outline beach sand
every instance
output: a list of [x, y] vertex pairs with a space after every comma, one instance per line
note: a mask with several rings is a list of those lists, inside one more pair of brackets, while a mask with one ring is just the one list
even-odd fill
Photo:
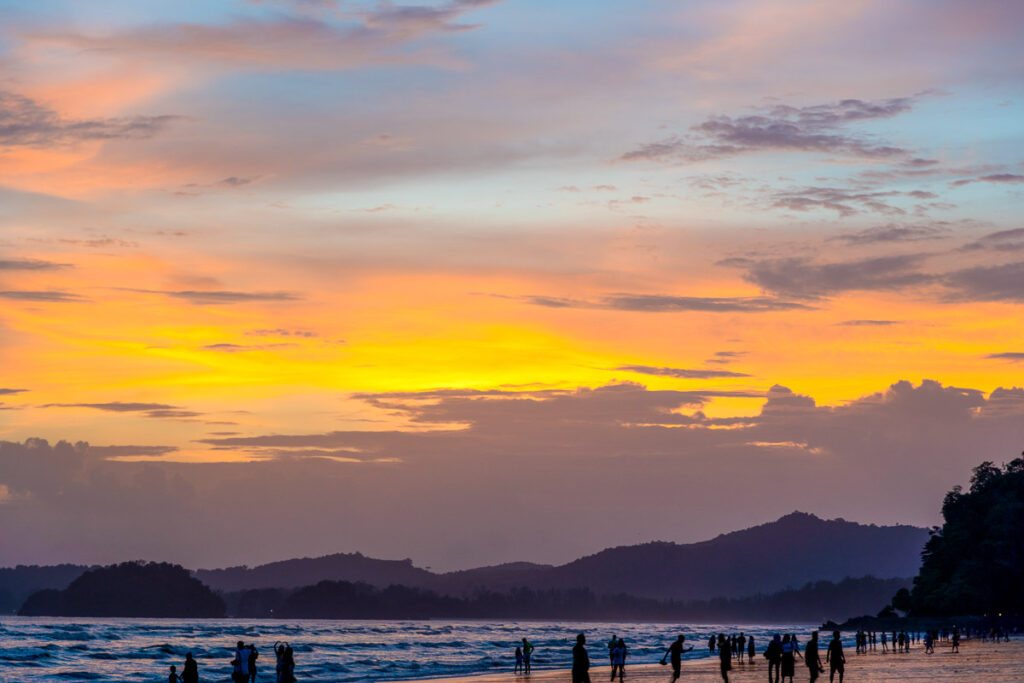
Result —
[[[844, 683], [884, 683], [902, 681], [973, 681], [994, 682], [1024, 681], [1024, 641], [1014, 640], [1008, 643], [995, 643], [973, 640], [961, 643], [960, 654], [951, 654], [949, 644], [937, 645], [935, 655], [925, 655], [923, 645], [918, 645], [907, 654], [882, 654], [878, 651], [862, 655], [854, 654], [852, 648], [847, 650]], [[433, 680], [444, 683], [564, 683], [571, 680], [569, 670], [535, 672], [528, 676], [506, 673]], [[717, 657], [683, 662], [681, 683], [721, 681]], [[631, 683], [670, 683], [671, 667], [654, 664], [627, 665], [625, 681]], [[730, 683], [766, 683], [768, 672], [767, 661], [758, 653], [753, 664], [734, 665], [729, 677]], [[591, 683], [605, 683], [611, 673], [608, 666], [591, 667]], [[795, 682], [808, 681], [808, 672], [802, 661], [797, 661]], [[819, 683], [827, 683], [829, 674], [827, 664], [826, 671], [818, 679]], [[596, 648], [590, 648], [592, 657], [602, 652]]]

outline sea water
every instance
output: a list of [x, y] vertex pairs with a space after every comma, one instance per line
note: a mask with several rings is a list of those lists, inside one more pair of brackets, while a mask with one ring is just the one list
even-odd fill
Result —
[[796, 633], [803, 645], [814, 626], [721, 624], [703, 625], [640, 623], [462, 621], [238, 620], [113, 619], [0, 617], [0, 682], [51, 683], [62, 681], [166, 681], [171, 664], [177, 665], [179, 674], [188, 651], [198, 662], [202, 682], [229, 681], [234, 647], [238, 640], [257, 644], [259, 680], [273, 682], [275, 663], [272, 647], [276, 641], [286, 641], [293, 646], [297, 679], [330, 682], [401, 680], [512, 671], [515, 648], [525, 636], [536, 648], [533, 658], [534, 670], [568, 668], [571, 664], [571, 649], [578, 633], [585, 632], [594, 665], [607, 663], [606, 644], [614, 633], [624, 639], [629, 649], [627, 664], [659, 662], [666, 647], [681, 632], [695, 648], [685, 658], [710, 657], [707, 642], [710, 634], [743, 632], [754, 637], [759, 658], [772, 633]]

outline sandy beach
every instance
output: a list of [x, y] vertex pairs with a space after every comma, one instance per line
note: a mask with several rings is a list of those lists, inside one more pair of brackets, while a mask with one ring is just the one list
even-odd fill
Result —
[[[926, 655], [922, 644], [905, 654], [883, 654], [878, 651], [858, 656], [848, 649], [844, 682], [885, 683], [901, 681], [968, 681], [1003, 682], [1024, 680], [1024, 641], [1014, 640], [1008, 643], [984, 643], [972, 640], [961, 644], [960, 654], [951, 653], [947, 643], [937, 647], [934, 655]], [[432, 679], [444, 683], [563, 683], [571, 680], [569, 670], [535, 672], [530, 675], [492, 674], [468, 677]], [[681, 681], [706, 682], [721, 681], [717, 657], [683, 662]], [[671, 667], [654, 664], [637, 664], [627, 667], [626, 681], [637, 683], [668, 683], [671, 678]], [[734, 665], [729, 677], [730, 682], [743, 683], [767, 680], [768, 666], [759, 652], [753, 664]], [[591, 683], [607, 681], [610, 674], [609, 666], [596, 666], [591, 669]], [[807, 668], [798, 660], [795, 681], [808, 681]], [[592, 659], [603, 652], [599, 648], [591, 648]], [[828, 669], [820, 678], [819, 682], [828, 682]]]

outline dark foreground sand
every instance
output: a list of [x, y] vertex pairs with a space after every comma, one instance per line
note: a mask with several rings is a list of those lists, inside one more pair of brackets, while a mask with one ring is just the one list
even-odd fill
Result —
[[[934, 655], [925, 655], [923, 645], [919, 645], [908, 654], [882, 654], [878, 651], [861, 656], [848, 651], [844, 683], [884, 683], [901, 681], [1014, 682], [1024, 681], [1024, 641], [1018, 640], [997, 644], [972, 640], [961, 644], [960, 654], [952, 654], [948, 645], [939, 645]], [[531, 675], [495, 674], [434, 680], [446, 683], [567, 683], [571, 680], [569, 670], [535, 672]], [[684, 662], [680, 683], [708, 683], [721, 680], [717, 658]], [[631, 683], [670, 683], [671, 667], [654, 664], [628, 665], [625, 681]], [[731, 683], [767, 683], [768, 666], [759, 653], [752, 664], [735, 665], [728, 678]], [[609, 679], [609, 666], [596, 666], [591, 669], [591, 683], [603, 683]], [[798, 660], [795, 682], [808, 682], [808, 669]], [[818, 679], [819, 683], [827, 682], [829, 674], [827, 665], [826, 672]], [[599, 651], [590, 647], [592, 656]]]

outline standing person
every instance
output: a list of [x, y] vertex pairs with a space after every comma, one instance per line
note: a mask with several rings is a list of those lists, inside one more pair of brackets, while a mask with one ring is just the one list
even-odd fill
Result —
[[250, 652], [248, 657], [249, 683], [256, 683], [257, 672], [256, 661], [259, 655], [255, 644], [250, 644], [249, 647]]
[[798, 654], [796, 647], [795, 640], [789, 633], [783, 636], [781, 647], [782, 649], [781, 664], [781, 680], [784, 682], [786, 678], [790, 678], [790, 683], [793, 683], [793, 679], [795, 675], [795, 658]]
[[959, 653], [960, 633], [958, 629], [954, 629], [952, 636], [952, 652]]
[[289, 644], [285, 646], [284, 661], [284, 671], [285, 677], [282, 683], [294, 683], [296, 679], [294, 673], [295, 669], [294, 654], [292, 646]]
[[887, 635], [887, 631], [881, 631], [881, 637], [882, 653], [888, 653]]
[[[681, 655], [692, 650], [694, 646], [684, 649], [685, 636], [680, 633], [677, 638], [666, 650], [661, 661], [664, 665], [666, 658], [670, 658], [673, 670], [672, 681], [673, 683], [678, 680], [681, 674]], [[729, 649], [720, 646], [720, 652]]]
[[716, 636], [713, 633], [708, 640], [708, 648], [710, 653], [713, 654], [715, 651]]
[[763, 654], [768, 661], [769, 667], [769, 683], [777, 683], [780, 679], [780, 670], [782, 654], [781, 642], [781, 638], [779, 634], [775, 634]]
[[192, 653], [188, 651], [181, 676], [182, 683], [198, 683], [199, 679], [198, 674], [197, 663], [193, 657]]
[[747, 639], [742, 631], [737, 638], [738, 648], [736, 654], [737, 659], [739, 663], [742, 663], [743, 654], [746, 649], [746, 643]]
[[620, 682], [623, 680], [624, 674], [625, 650], [624, 642], [619, 638], [611, 650], [611, 680], [615, 679], [616, 673], [618, 673]]
[[728, 683], [728, 673], [732, 668], [732, 652], [730, 648], [726, 647], [721, 649], [720, 654], [720, 673], [724, 683]]
[[748, 663], [752, 665], [754, 663], [755, 651], [755, 644], [754, 637], [752, 634], [748, 639]]
[[176, 665], [170, 665], [170, 671], [168, 679], [168, 683], [181, 683], [181, 678], [176, 674]]
[[809, 683], [815, 683], [820, 673], [823, 671], [818, 650], [818, 631], [816, 630], [811, 633], [811, 638], [804, 650], [804, 661], [809, 671]]
[[232, 671], [232, 680], [235, 683], [248, 683], [248, 660], [249, 652], [243, 641], [238, 641], [236, 647], [234, 659], [232, 661], [233, 670]]
[[585, 645], [586, 641], [584, 633], [577, 634], [576, 644], [572, 649], [573, 661], [571, 673], [572, 683], [590, 683], [589, 671], [590, 665], [589, 657]]
[[618, 643], [618, 639], [617, 635], [613, 634], [612, 638], [608, 643], [608, 649], [610, 664], [613, 657], [613, 651]]
[[523, 666], [523, 657], [521, 647], [517, 646], [515, 650], [515, 660], [514, 673], [521, 673]]
[[826, 661], [830, 666], [830, 683], [833, 683], [835, 674], [838, 670], [840, 683], [842, 683], [844, 674], [845, 664], [845, 658], [840, 637], [840, 632], [836, 630], [833, 635], [826, 654]]
[[274, 650], [276, 661], [276, 683], [284, 683], [285, 679], [283, 675], [284, 669], [284, 656], [286, 643], [282, 643], [279, 641], [274, 644]]
[[525, 637], [522, 640], [522, 650], [524, 661], [524, 667], [523, 671], [526, 675], [531, 673], [531, 661], [532, 653], [535, 648], [528, 641]]

